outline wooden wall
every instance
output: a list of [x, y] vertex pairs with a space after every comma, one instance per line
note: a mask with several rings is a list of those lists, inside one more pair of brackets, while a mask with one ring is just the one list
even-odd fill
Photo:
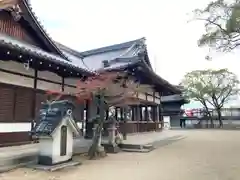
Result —
[[40, 45], [37, 41], [28, 31], [32, 30], [29, 28], [27, 32], [27, 30], [21, 22], [18, 22], [14, 21], [14, 20], [10, 13], [3, 10], [1, 11], [0, 12], [0, 32], [16, 38], [24, 41], [30, 44], [32, 44], [36, 46], [40, 47]]
[[78, 79], [68, 78], [63, 81], [63, 78], [51, 72], [45, 71], [41, 71], [37, 72], [36, 85], [36, 89], [34, 89], [34, 69], [25, 69], [23, 64], [12, 61], [0, 61], [0, 100], [1, 104], [0, 109], [0, 126], [3, 128], [0, 128], [0, 147], [3, 143], [8, 145], [17, 142], [30, 141], [29, 131], [31, 130], [31, 123], [38, 113], [41, 103], [45, 101], [47, 97], [46, 95], [46, 91], [56, 91], [60, 92], [64, 89], [65, 93], [69, 92], [73, 93], [76, 89], [76, 83]]

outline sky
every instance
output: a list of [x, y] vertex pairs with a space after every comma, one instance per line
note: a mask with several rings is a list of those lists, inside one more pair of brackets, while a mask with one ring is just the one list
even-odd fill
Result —
[[146, 0], [72, 0], [65, 1], [63, 0], [31, 0], [32, 7], [48, 34], [55, 40], [61, 43], [79, 51], [83, 51], [100, 47], [137, 39], [142, 37], [146, 37], [150, 59], [156, 73], [173, 84], [179, 84], [185, 73], [196, 69], [213, 68], [227, 68], [231, 71], [237, 74], [240, 80], [240, 71], [238, 70], [240, 66], [239, 54], [238, 52], [227, 54], [214, 54], [211, 61], [204, 60], [208, 52], [208, 49], [202, 49], [197, 46], [197, 41], [204, 31], [204, 27], [202, 22], [188, 22], [192, 10], [204, 7], [210, 0], [174, 0], [168, 1]]

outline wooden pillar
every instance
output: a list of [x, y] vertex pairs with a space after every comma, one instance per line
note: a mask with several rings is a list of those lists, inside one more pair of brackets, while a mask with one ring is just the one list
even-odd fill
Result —
[[155, 111], [156, 121], [159, 122], [160, 121], [159, 112], [159, 105], [155, 105]]
[[92, 111], [91, 102], [87, 100], [86, 103], [86, 108], [85, 106], [86, 110], [86, 129], [85, 138], [89, 138], [91, 139], [93, 135], [93, 124], [90, 120], [92, 117]]
[[131, 106], [132, 116], [131, 120], [134, 121], [135, 121], [136, 117], [135, 111], [135, 107], [133, 106]]
[[123, 121], [124, 119], [124, 111], [122, 107], [120, 107], [120, 121]]
[[63, 93], [64, 91], [64, 89], [65, 85], [64, 87], [65, 81], [64, 77], [62, 77], [61, 89]]
[[156, 114], [156, 106], [154, 105], [151, 106], [151, 111], [152, 121], [156, 122], [157, 119]]
[[126, 106], [125, 108], [121, 108], [121, 119], [123, 119], [124, 127], [123, 135], [123, 139], [126, 140], [127, 138], [127, 124], [128, 126], [127, 121], [127, 111]]
[[138, 106], [136, 106], [136, 120], [139, 121], [140, 121], [140, 107]]
[[159, 112], [158, 110], [159, 116], [159, 120], [161, 123], [161, 129], [162, 129], [164, 124], [163, 123], [163, 116], [161, 115], [163, 115], [162, 111], [162, 107], [160, 103], [158, 106], [158, 108]]
[[153, 113], [155, 125], [155, 130], [156, 132], [159, 128], [158, 124], [159, 122], [159, 117], [158, 108], [159, 110], [158, 105], [154, 105], [153, 108]]
[[135, 106], [136, 111], [136, 115], [137, 127], [137, 132], [140, 132], [140, 120], [141, 116], [140, 113], [141, 115], [141, 110], [140, 106], [136, 105], [138, 106]]
[[[36, 68], [34, 71], [34, 78], [33, 93], [32, 105], [31, 114], [34, 121], [35, 115], [36, 101], [36, 94], [37, 84], [37, 80], [38, 72]], [[33, 129], [33, 126], [32, 127]]]
[[118, 119], [118, 109], [119, 108], [115, 107], [115, 118], [116, 122]]
[[145, 112], [144, 110], [145, 116], [145, 121], [148, 121], [149, 120], [148, 115], [148, 106], [145, 105]]
[[[36, 111], [36, 99], [37, 91], [36, 93], [37, 87], [37, 82], [38, 70], [36, 69], [34, 69], [34, 81], [32, 95], [33, 95], [32, 98], [32, 102], [31, 117], [32, 118], [31, 125], [31, 131], [32, 131], [35, 125]], [[32, 134], [30, 134], [30, 141], [34, 140], [33, 139]], [[16, 102], [17, 101], [14, 101], [14, 105]]]
[[142, 105], [139, 105], [140, 117], [140, 121], [144, 121], [143, 120], [142, 107]]

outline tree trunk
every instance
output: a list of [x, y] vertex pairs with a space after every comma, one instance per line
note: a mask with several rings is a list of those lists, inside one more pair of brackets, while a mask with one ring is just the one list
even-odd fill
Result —
[[210, 112], [208, 110], [207, 113], [210, 120], [210, 128], [214, 128], [214, 124], [213, 119]]
[[209, 110], [209, 109], [205, 103], [204, 106], [206, 110], [206, 112], [210, 120], [210, 128], [214, 128], [214, 125], [212, 116]]
[[101, 133], [103, 126], [104, 121], [100, 120], [95, 130], [95, 134], [94, 135], [92, 144], [90, 148], [89, 147], [88, 155], [90, 159], [94, 159], [100, 156], [101, 150], [99, 146], [100, 143], [101, 145], [101, 142], [99, 142], [101, 139]]
[[221, 108], [216, 108], [218, 116], [219, 123], [219, 127], [222, 128], [223, 126], [222, 117], [221, 112]]
[[103, 98], [105, 97], [101, 96], [100, 95], [99, 104], [99, 114], [100, 116], [98, 120], [97, 118], [97, 127], [96, 127], [93, 139], [93, 142], [88, 152], [88, 155], [90, 159], [94, 159], [98, 157], [105, 156], [105, 152], [104, 149], [101, 145], [101, 137], [102, 133], [103, 125], [105, 121], [105, 103]]
[[123, 138], [125, 140], [127, 140], [127, 107], [124, 107], [123, 110], [123, 116], [124, 120], [123, 118], [124, 125]]

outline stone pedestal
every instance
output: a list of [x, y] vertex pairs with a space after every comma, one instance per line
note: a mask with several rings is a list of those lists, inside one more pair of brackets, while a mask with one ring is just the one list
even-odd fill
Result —
[[104, 144], [104, 146], [107, 152], [110, 153], [117, 153], [121, 150], [120, 149], [116, 143], [115, 141], [116, 139], [116, 134], [115, 136], [117, 128], [116, 128], [114, 124], [112, 127], [108, 128], [109, 137], [109, 141], [108, 144]]

